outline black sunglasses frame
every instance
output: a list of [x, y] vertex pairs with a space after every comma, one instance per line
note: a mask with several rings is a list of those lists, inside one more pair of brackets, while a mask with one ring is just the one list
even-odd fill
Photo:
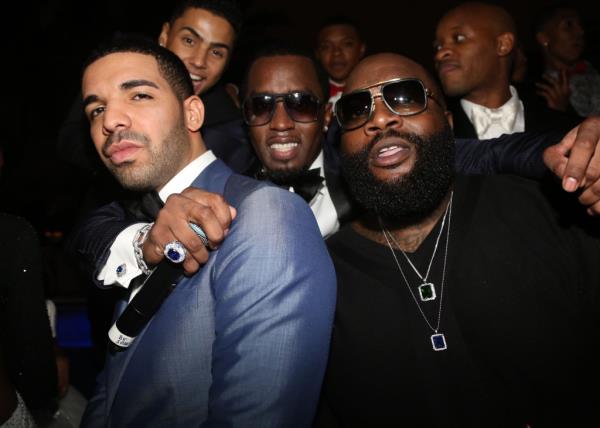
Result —
[[[428, 106], [428, 98], [433, 99], [436, 103], [441, 104], [434, 96], [433, 92], [428, 89], [420, 79], [414, 78], [396, 78], [371, 85], [351, 92], [342, 96], [336, 103], [334, 111], [338, 123], [343, 131], [350, 131], [360, 128], [370, 120], [373, 114], [375, 107], [375, 98], [381, 98], [389, 111], [398, 116], [410, 116], [419, 114], [427, 110]], [[418, 82], [423, 90], [424, 95], [424, 105], [420, 110], [412, 112], [398, 112], [393, 109], [383, 95], [384, 87], [401, 82]], [[371, 102], [369, 113], [365, 120], [358, 125], [350, 127], [345, 127], [343, 124], [338, 111], [341, 105], [340, 102], [345, 98], [362, 93], [366, 93], [369, 95]], [[369, 89], [374, 88], [380, 86], [379, 92], [380, 93], [373, 95]]]
[[[319, 118], [319, 114], [323, 105], [322, 101], [318, 99], [315, 95], [309, 92], [297, 91], [293, 91], [286, 93], [260, 93], [247, 97], [242, 104], [242, 114], [244, 122], [247, 126], [262, 126], [271, 122], [278, 102], [283, 102], [284, 107], [289, 118], [298, 123], [309, 123], [316, 122]], [[266, 121], [259, 123], [251, 123], [246, 113], [247, 104], [254, 99], [261, 98], [265, 98], [270, 97], [271, 107], [270, 112]], [[315, 110], [314, 119], [306, 120], [297, 120], [294, 112], [293, 101], [287, 101], [298, 95], [304, 96], [308, 96], [311, 101], [315, 103]]]

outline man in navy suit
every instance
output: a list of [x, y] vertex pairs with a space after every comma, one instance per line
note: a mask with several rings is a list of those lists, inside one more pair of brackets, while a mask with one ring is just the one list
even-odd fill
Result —
[[[177, 57], [166, 49], [137, 41], [110, 46], [94, 53], [84, 71], [82, 89], [86, 116], [90, 119], [92, 139], [103, 162], [124, 187], [140, 191], [157, 191], [163, 201], [191, 185], [221, 195], [236, 209], [229, 214], [218, 213], [212, 222], [192, 216], [186, 220], [201, 223], [210, 239], [217, 233], [212, 230], [236, 217], [228, 227], [227, 240], [208, 255], [206, 264], [194, 275], [182, 279], [155, 316], [126, 351], [109, 356], [85, 415], [82, 426], [270, 426], [277, 427], [310, 426], [325, 366], [335, 299], [335, 275], [313, 215], [302, 199], [276, 187], [234, 174], [205, 147], [200, 132], [204, 114], [202, 102], [194, 95], [188, 73]], [[151, 233], [153, 240], [150, 250], [166, 246], [165, 234]], [[186, 244], [190, 237], [183, 234], [179, 240]], [[126, 215], [115, 208], [116, 218]]]

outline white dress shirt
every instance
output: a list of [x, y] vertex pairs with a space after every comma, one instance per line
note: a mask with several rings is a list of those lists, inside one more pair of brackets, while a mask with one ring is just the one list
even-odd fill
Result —
[[[320, 176], [325, 179], [320, 189], [309, 203], [309, 205], [316, 219], [322, 236], [326, 238], [336, 232], [340, 227], [337, 213], [327, 186], [324, 171], [324, 155], [322, 149], [318, 156], [312, 164], [309, 169], [319, 168]], [[293, 188], [288, 189], [293, 192]]]
[[469, 101], [465, 99], [460, 100], [461, 105], [467, 116], [474, 127], [479, 139], [489, 139], [498, 137], [503, 134], [510, 134], [518, 132], [524, 132], [525, 128], [524, 106], [515, 88], [510, 86], [511, 97], [505, 104], [498, 108], [492, 109]]
[[[136, 223], [126, 228], [117, 236], [110, 249], [110, 254], [106, 263], [101, 270], [97, 278], [100, 281], [106, 286], [115, 284], [127, 288], [132, 280], [142, 273], [137, 264], [134, 253], [133, 245], [133, 241], [136, 234], [146, 223]], [[207, 151], [191, 162], [172, 178], [158, 193], [161, 200], [165, 202], [171, 194], [182, 192], [185, 188], [189, 187], [197, 176], [217, 158], [211, 151]]]

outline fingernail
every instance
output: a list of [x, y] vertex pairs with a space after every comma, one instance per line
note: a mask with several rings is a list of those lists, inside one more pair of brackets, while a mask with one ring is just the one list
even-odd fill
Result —
[[567, 177], [563, 184], [563, 187], [566, 191], [571, 192], [577, 190], [578, 184], [577, 180], [575, 178], [571, 177]]
[[227, 236], [229, 232], [230, 229], [228, 228], [224, 230], [224, 236]]

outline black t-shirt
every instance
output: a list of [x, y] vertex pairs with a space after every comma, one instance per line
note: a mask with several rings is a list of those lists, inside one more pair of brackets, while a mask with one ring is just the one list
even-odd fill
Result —
[[[600, 242], [573, 224], [573, 218], [559, 217], [535, 183], [511, 177], [459, 178], [455, 184], [445, 282], [439, 332], [445, 334], [448, 349], [434, 352], [430, 338], [433, 332], [425, 321], [407, 287], [388, 247], [366, 239], [347, 226], [327, 241], [338, 275], [338, 298], [329, 367], [327, 371], [317, 426], [504, 427], [571, 426], [586, 415], [593, 415], [599, 394], [583, 389], [598, 379], [597, 364], [593, 364], [598, 346], [598, 290], [600, 283]], [[436, 300], [419, 303], [431, 325], [436, 325], [441, 293], [441, 279], [445, 249], [443, 232], [429, 279], [436, 285]], [[425, 273], [440, 227], [439, 223], [416, 252], [409, 256], [421, 274]], [[420, 281], [398, 251], [398, 259], [414, 294]]]

